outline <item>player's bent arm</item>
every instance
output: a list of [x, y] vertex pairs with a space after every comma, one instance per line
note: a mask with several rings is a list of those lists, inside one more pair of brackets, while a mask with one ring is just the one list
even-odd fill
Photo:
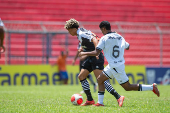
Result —
[[80, 61], [84, 61], [87, 57], [87, 55], [82, 56], [80, 57]]
[[79, 53], [79, 57], [86, 55], [89, 56], [98, 56], [99, 55], [101, 51], [97, 49], [96, 50], [89, 52], [83, 52]]
[[125, 49], [128, 50], [130, 49], [130, 43], [129, 46]]
[[[72, 65], [74, 65], [77, 58], [78, 58], [79, 52], [78, 50], [72, 62]], [[87, 55], [82, 56], [80, 57], [80, 61], [82, 61], [86, 59]]]
[[77, 49], [77, 52], [72, 62], [72, 65], [74, 65], [79, 53]]
[[3, 26], [0, 26], [0, 46], [3, 46], [4, 35], [4, 31]]
[[2, 51], [0, 51], [0, 52], [4, 53], [3, 52], [5, 52], [5, 47], [3, 46], [4, 36], [5, 30], [4, 32], [3, 26], [0, 26], [0, 46], [2, 49]]
[[130, 44], [129, 43], [125, 41], [125, 49], [128, 50], [129, 50], [130, 46]]
[[98, 43], [98, 39], [97, 41], [96, 37], [93, 37], [91, 40], [93, 43], [96, 49], [96, 47]]
[[78, 50], [78, 52], [82, 52], [83, 50], [83, 48], [81, 46]]

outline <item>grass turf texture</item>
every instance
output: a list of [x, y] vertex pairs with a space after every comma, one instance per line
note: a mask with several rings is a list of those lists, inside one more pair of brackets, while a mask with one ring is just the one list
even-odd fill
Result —
[[[158, 97], [151, 91], [145, 91], [141, 92], [137, 91], [132, 91], [128, 92], [124, 90], [121, 86], [117, 85], [113, 85], [114, 87], [119, 93], [120, 94], [125, 96], [123, 107], [119, 107], [115, 98], [107, 92], [105, 93], [104, 102], [105, 106], [103, 107], [83, 106], [75, 106], [71, 104], [70, 99], [73, 94], [78, 93], [83, 90], [82, 89], [80, 85], [58, 85], [56, 86], [1, 86], [0, 89], [0, 112], [3, 113], [26, 113], [28, 112], [33, 113], [31, 112], [38, 113], [92, 113], [113, 113], [119, 112], [123, 113], [134, 112], [138, 113], [142, 112], [149, 113], [161, 113], [170, 112], [170, 86], [158, 86], [161, 95], [162, 96]], [[97, 91], [95, 94], [93, 91], [93, 87], [91, 84], [91, 91], [94, 99], [97, 103]], [[84, 93], [82, 95], [84, 99], [83, 103], [84, 102], [86, 101], [86, 97]]]

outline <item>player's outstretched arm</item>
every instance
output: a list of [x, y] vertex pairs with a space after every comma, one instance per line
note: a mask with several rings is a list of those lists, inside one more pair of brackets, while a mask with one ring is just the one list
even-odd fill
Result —
[[89, 52], [81, 52], [79, 53], [79, 57], [86, 55], [89, 56], [98, 56], [99, 55], [101, 51], [97, 49], [96, 50]]
[[84, 61], [87, 57], [87, 55], [86, 55], [79, 57], [80, 59], [80, 61]]

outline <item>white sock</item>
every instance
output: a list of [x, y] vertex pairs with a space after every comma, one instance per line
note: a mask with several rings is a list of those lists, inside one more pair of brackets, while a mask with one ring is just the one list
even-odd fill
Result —
[[142, 88], [142, 92], [143, 91], [153, 90], [153, 85], [145, 85], [141, 84]]
[[99, 104], [103, 104], [104, 95], [104, 91], [103, 93], [98, 92], [98, 102]]

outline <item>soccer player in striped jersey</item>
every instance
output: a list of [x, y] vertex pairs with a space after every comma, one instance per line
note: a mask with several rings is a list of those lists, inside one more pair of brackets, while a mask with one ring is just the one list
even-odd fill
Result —
[[120, 35], [116, 33], [111, 31], [111, 27], [109, 22], [107, 21], [102, 21], [99, 26], [100, 28], [100, 29], [104, 35], [100, 40], [96, 48], [96, 50], [89, 52], [83, 52], [79, 53], [79, 56], [87, 55], [90, 56], [98, 56], [101, 52], [103, 50], [105, 56], [108, 62], [108, 65], [104, 68], [103, 72], [99, 75], [97, 79], [98, 81], [98, 85], [99, 89], [98, 94], [98, 103], [93, 105], [96, 106], [103, 106], [104, 90], [105, 92], [104, 85], [104, 81], [105, 81], [109, 79], [115, 78], [122, 87], [127, 91], [133, 91], [131, 90], [138, 91], [146, 91], [150, 90], [153, 91], [159, 98], [160, 94], [156, 83], [151, 84], [153, 85], [135, 84], [131, 84], [129, 83], [129, 79], [125, 72], [125, 67], [124, 62], [125, 64], [124, 55], [124, 49], [126, 49], [128, 50], [130, 46], [128, 42], [126, 42], [124, 38]]
[[0, 52], [4, 52], [5, 51], [5, 47], [3, 45], [4, 35], [4, 31], [3, 27], [4, 25], [0, 17]]
[[[88, 56], [82, 65], [82, 68], [78, 76], [79, 79], [81, 83], [83, 89], [87, 97], [87, 101], [83, 104], [80, 106], [84, 106], [91, 105], [95, 104], [95, 102], [92, 97], [90, 90], [90, 87], [88, 81], [86, 79], [87, 75], [93, 71], [96, 78], [98, 77], [104, 68], [104, 57], [102, 52], [101, 51], [97, 57], [93, 56]], [[65, 27], [72, 36], [77, 36], [78, 39], [81, 44], [81, 46], [79, 50], [79, 52], [82, 51], [86, 52], [90, 51], [94, 51], [96, 46], [97, 46], [98, 42], [98, 41], [95, 34], [90, 31], [83, 28], [79, 28], [79, 23], [78, 21], [74, 19], [69, 19], [71, 20], [66, 21]], [[107, 91], [113, 95], [114, 95], [117, 100], [121, 100], [120, 103], [118, 101], [119, 107], [123, 102], [124, 96], [120, 96], [111, 85], [108, 81], [105, 81], [104, 84]]]
[[[92, 85], [93, 83], [94, 88], [94, 92], [98, 91], [97, 90], [97, 85], [93, 80], [92, 75], [89, 74], [87, 77], [91, 83]], [[80, 72], [83, 67], [82, 66], [82, 65], [86, 59], [88, 57], [86, 56], [82, 56], [84, 57], [79, 57], [80, 61], [79, 66]], [[76, 60], [78, 57], [79, 52], [78, 51], [81, 46], [81, 45], [79, 42], [78, 48], [76, 49], [78, 49], [76, 54], [72, 62], [72, 65], [74, 65]], [[79, 92], [82, 93], [84, 93], [84, 91]]]

